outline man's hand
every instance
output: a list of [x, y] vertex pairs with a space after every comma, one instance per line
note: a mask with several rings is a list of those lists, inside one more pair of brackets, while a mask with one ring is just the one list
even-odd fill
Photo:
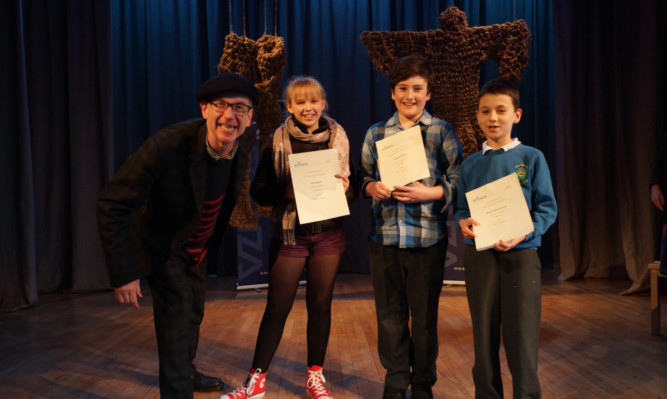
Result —
[[659, 185], [655, 184], [651, 186], [651, 200], [654, 205], [661, 211], [664, 211], [664, 207], [665, 203], [664, 197]]
[[139, 308], [138, 298], [143, 298], [140, 287], [140, 280], [138, 279], [119, 287], [114, 289], [116, 298], [119, 303], [126, 305], [131, 305], [136, 308]]

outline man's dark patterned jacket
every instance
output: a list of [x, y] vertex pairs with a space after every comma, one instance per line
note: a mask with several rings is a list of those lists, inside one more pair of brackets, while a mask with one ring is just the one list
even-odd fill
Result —
[[[149, 274], [164, 263], [169, 257], [181, 250], [200, 222], [205, 190], [206, 160], [208, 156], [205, 144], [206, 124], [204, 119], [197, 119], [169, 126], [148, 138], [134, 154], [130, 156], [100, 194], [97, 211], [99, 229], [112, 287], [118, 287]], [[238, 138], [239, 146], [234, 159], [229, 183], [218, 218], [215, 235], [209, 240], [209, 245], [219, 245], [224, 230], [228, 222], [241, 188], [248, 165], [248, 155], [256, 139], [253, 129], [249, 129]]]

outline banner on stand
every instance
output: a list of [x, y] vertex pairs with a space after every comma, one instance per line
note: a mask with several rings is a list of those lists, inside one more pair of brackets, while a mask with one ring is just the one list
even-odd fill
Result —
[[463, 265], [464, 239], [462, 234], [456, 223], [452, 210], [451, 209], [446, 223], [448, 232], [448, 247], [445, 262], [445, 267], [443, 284], [454, 285], [465, 285], [465, 269]]
[[258, 226], [254, 229], [237, 229], [237, 272], [238, 279], [236, 284], [237, 290], [263, 288], [268, 285], [269, 257], [269, 245], [271, 237], [271, 224], [268, 218], [258, 217]]

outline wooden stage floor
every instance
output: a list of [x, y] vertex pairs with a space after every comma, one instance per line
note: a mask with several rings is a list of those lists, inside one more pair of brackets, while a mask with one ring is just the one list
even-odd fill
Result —
[[[137, 310], [116, 304], [112, 292], [42, 295], [38, 305], [29, 309], [0, 315], [0, 398], [158, 398], [157, 357], [152, 321], [150, 291], [144, 286], [143, 306]], [[559, 283], [550, 272], [544, 274], [539, 364], [544, 398], [667, 398], [667, 332], [664, 296], [662, 336], [650, 336], [649, 295], [619, 296], [629, 285], [629, 281], [586, 279]], [[327, 385], [336, 399], [381, 397], [384, 372], [376, 352], [376, 323], [369, 275], [340, 274], [334, 296], [332, 329], [325, 367]], [[208, 283], [208, 297], [196, 364], [200, 371], [221, 377], [226, 383], [236, 385], [244, 379], [252, 358], [258, 325], [264, 308], [266, 291], [234, 291], [234, 278], [211, 277]], [[440, 300], [438, 377], [434, 390], [436, 398], [474, 398], [474, 389], [471, 374], [473, 359], [471, 326], [464, 286], [445, 286]], [[299, 291], [281, 343], [268, 375], [266, 399], [305, 398], [305, 290], [303, 286]], [[506, 398], [511, 398], [511, 380], [503, 357], [503, 378]], [[218, 393], [194, 394], [199, 399], [217, 398]]]

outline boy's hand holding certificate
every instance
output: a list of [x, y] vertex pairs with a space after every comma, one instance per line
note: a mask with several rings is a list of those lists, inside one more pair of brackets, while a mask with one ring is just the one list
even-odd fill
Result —
[[533, 222], [524, 196], [518, 178], [515, 173], [511, 174], [466, 193], [466, 197], [472, 218], [479, 222], [479, 226], [474, 227], [476, 250], [481, 251], [493, 247], [493, 245], [501, 240], [508, 241], [534, 231]]
[[337, 150], [332, 149], [308, 152], [289, 155], [290, 170], [300, 224], [309, 223], [349, 215], [349, 210], [342, 181], [334, 176], [340, 172]]
[[418, 180], [429, 177], [430, 173], [427, 162], [420, 127], [414, 126], [376, 142], [376, 147], [378, 155], [378, 166], [380, 174], [381, 182], [391, 190], [394, 190], [394, 186], [403, 186]]

